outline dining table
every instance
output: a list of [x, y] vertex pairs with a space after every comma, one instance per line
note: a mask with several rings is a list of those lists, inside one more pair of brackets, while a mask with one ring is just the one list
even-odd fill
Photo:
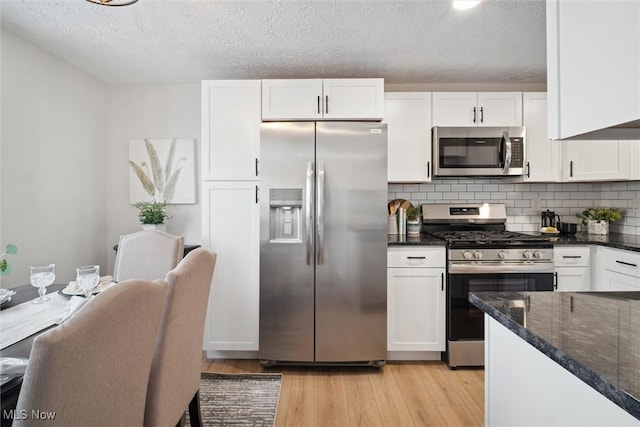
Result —
[[[10, 411], [16, 407], [18, 397], [22, 383], [22, 376], [17, 376], [12, 378], [0, 387], [0, 404], [1, 408], [0, 419], [0, 427], [9, 426], [13, 423], [9, 415]], [[34, 339], [42, 333], [56, 326], [56, 324], [49, 324], [29, 335], [9, 345], [4, 348], [0, 349], [0, 357], [29, 358]], [[9, 309], [14, 308], [26, 303], [27, 304], [38, 297], [38, 292], [37, 288], [31, 285], [23, 285], [12, 289], [16, 292], [12, 297], [11, 301], [4, 303], [0, 308], [0, 324], [3, 312], [10, 314]], [[68, 284], [53, 284], [47, 287], [47, 295], [54, 297], [59, 300], [61, 298], [68, 299], [71, 297], [66, 295], [59, 291], [65, 288]], [[4, 333], [0, 328], [0, 336]], [[46, 307], [47, 302], [41, 306]]]

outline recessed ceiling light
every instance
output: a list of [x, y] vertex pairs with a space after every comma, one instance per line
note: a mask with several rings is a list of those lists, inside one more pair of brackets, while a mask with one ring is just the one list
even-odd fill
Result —
[[86, 0], [89, 2], [101, 5], [108, 6], [123, 6], [130, 5], [137, 2], [139, 0]]
[[476, 6], [480, 3], [481, 0], [454, 0], [453, 3], [453, 7], [459, 10], [463, 10], [472, 8]]

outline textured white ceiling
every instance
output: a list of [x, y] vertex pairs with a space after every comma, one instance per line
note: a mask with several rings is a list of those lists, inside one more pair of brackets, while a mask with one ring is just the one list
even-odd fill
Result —
[[248, 1], [208, 0], [141, 0], [128, 7], [104, 7], [81, 0], [0, 0], [0, 21], [3, 27], [109, 83], [195, 83], [205, 79], [383, 77], [386, 83], [546, 83], [545, 0], [484, 0], [475, 10], [455, 11], [448, 0], [360, 0], [278, 0]]

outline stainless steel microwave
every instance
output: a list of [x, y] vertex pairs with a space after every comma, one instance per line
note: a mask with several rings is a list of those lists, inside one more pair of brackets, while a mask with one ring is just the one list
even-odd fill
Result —
[[520, 176], [524, 174], [525, 156], [525, 140], [526, 128], [522, 127], [433, 127], [432, 131], [434, 176]]

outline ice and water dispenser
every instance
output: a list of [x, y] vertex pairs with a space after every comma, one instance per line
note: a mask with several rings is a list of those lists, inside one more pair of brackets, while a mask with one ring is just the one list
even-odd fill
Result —
[[302, 235], [301, 231], [302, 223], [302, 214], [303, 192], [301, 188], [271, 188], [269, 191], [269, 202], [270, 210], [269, 214], [270, 236], [270, 242], [302, 242]]

